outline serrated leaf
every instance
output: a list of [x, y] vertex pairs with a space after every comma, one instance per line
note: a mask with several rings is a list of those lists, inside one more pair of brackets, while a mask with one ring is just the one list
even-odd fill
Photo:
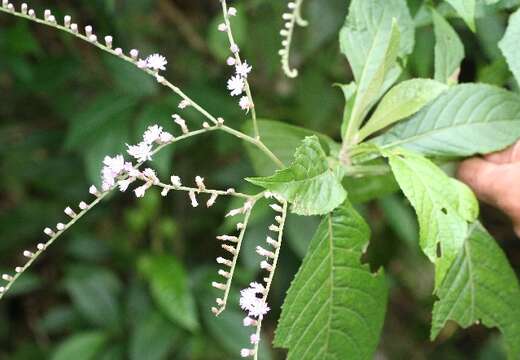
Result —
[[183, 267], [173, 256], [147, 256], [140, 259], [139, 264], [139, 269], [149, 282], [151, 287], [151, 293], [153, 298], [159, 307], [170, 319], [186, 329], [192, 331], [198, 330], [199, 326], [195, 304], [192, 293], [188, 285], [188, 277]]
[[436, 266], [436, 284], [440, 284], [447, 271], [463, 246], [467, 233], [468, 223], [473, 222], [478, 215], [478, 202], [467, 186], [449, 177], [431, 161], [421, 156], [405, 151], [398, 150], [391, 153], [384, 154], [388, 159], [394, 175], [402, 190], [416, 211], [420, 228], [420, 245], [423, 251]]
[[447, 2], [456, 10], [459, 15], [467, 24], [470, 29], [474, 32], [476, 31], [475, 22], [475, 16], [476, 0], [444, 0]]
[[360, 131], [358, 136], [359, 142], [374, 133], [416, 113], [427, 104], [432, 101], [448, 88], [447, 85], [431, 79], [413, 79], [402, 82], [391, 89], [382, 99], [371, 118], [367, 122]]
[[439, 299], [434, 305], [431, 336], [433, 340], [449, 319], [455, 321], [465, 328], [479, 322], [488, 327], [497, 327], [503, 333], [509, 356], [511, 360], [520, 358], [520, 288], [516, 277], [503, 252], [493, 239], [480, 223], [476, 223], [471, 226], [467, 239], [437, 292]]
[[[259, 131], [262, 137], [262, 142], [286, 165], [290, 164], [296, 149], [305, 137], [314, 135], [318, 136], [320, 142], [324, 148], [332, 151], [339, 146], [329, 137], [323, 134], [304, 128], [273, 120], [261, 119], [257, 120]], [[250, 157], [255, 171], [258, 176], [266, 176], [275, 172], [277, 168], [270, 158], [267, 156], [255, 146], [248, 143], [244, 143]], [[244, 132], [253, 136], [253, 131], [252, 122], [246, 122], [244, 128]]]
[[397, 78], [395, 75], [397, 67], [396, 62], [396, 58], [399, 47], [399, 43], [400, 35], [398, 26], [394, 18], [390, 30], [382, 23], [378, 28], [361, 74], [358, 80], [358, 85], [352, 112], [344, 133], [342, 134], [344, 141], [350, 141], [351, 138], [358, 129], [366, 115], [377, 101], [385, 85], [388, 86], [387, 78], [390, 77], [394, 82]]
[[397, 147], [404, 147], [427, 156], [452, 157], [465, 157], [477, 154], [484, 154], [503, 149], [516, 141], [520, 136], [520, 97], [513, 93], [493, 86], [482, 84], [460, 84], [452, 87], [416, 114], [409, 119], [395, 126], [386, 133], [373, 140], [383, 149], [389, 149]]
[[518, 45], [520, 41], [520, 10], [518, 10], [509, 17], [509, 23], [503, 38], [498, 45], [500, 49], [504, 55], [509, 66], [514, 75], [518, 85], [520, 85], [520, 49]]
[[107, 343], [108, 339], [107, 334], [100, 332], [85, 332], [83, 333], [77, 333], [68, 338], [62, 343], [58, 347], [50, 359], [55, 360], [68, 360], [72, 359], [83, 360], [92, 360], [96, 359], [96, 355], [102, 350], [103, 346]]
[[340, 35], [340, 43], [341, 51], [347, 58], [354, 74], [355, 80], [359, 83], [363, 69], [368, 60], [371, 49], [374, 46], [378, 32], [390, 32], [392, 25], [392, 19], [396, 19], [401, 36], [398, 52], [399, 57], [404, 57], [412, 52], [414, 45], [414, 24], [405, 0], [353, 0], [349, 8], [349, 12], [344, 26], [341, 30]]
[[448, 22], [436, 10], [432, 8], [432, 14], [435, 37], [435, 47], [434, 51], [435, 55], [435, 80], [445, 83], [450, 83], [455, 75], [459, 72], [461, 62], [464, 57], [464, 47], [458, 35]]
[[342, 206], [324, 218], [311, 242], [308, 252], [289, 290], [283, 306], [274, 342], [275, 346], [289, 349], [287, 360], [328, 359], [372, 359], [378, 343], [386, 311], [387, 293], [387, 285], [382, 271], [376, 274], [372, 273], [367, 265], [361, 263], [361, 258], [368, 244], [370, 233], [370, 228], [349, 203], [345, 202]]
[[254, 184], [265, 188], [280, 195], [292, 204], [292, 212], [301, 215], [319, 215], [328, 213], [341, 204], [346, 199], [346, 192], [342, 186], [341, 181], [329, 167], [325, 152], [321, 146], [318, 137], [314, 135], [305, 138], [296, 150], [293, 163], [286, 169], [277, 171], [274, 175], [267, 177], [246, 178], [246, 180]]

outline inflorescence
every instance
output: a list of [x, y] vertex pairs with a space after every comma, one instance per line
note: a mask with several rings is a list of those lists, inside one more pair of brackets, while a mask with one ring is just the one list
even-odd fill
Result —
[[289, 77], [294, 78], [298, 76], [298, 70], [290, 67], [290, 50], [292, 42], [295, 26], [305, 27], [309, 24], [301, 17], [301, 7], [304, 0], [295, 0], [288, 3], [288, 11], [281, 16], [284, 21], [284, 28], [280, 30], [280, 34], [282, 37], [282, 49], [278, 50], [281, 57], [282, 68], [285, 74]]
[[[167, 58], [157, 53], [141, 58], [138, 49], [129, 50], [127, 55], [120, 47], [114, 47], [114, 39], [111, 35], [104, 36], [101, 43], [91, 24], [82, 28], [66, 14], [61, 25], [49, 9], [45, 10], [42, 17], [38, 17], [35, 10], [22, 3], [18, 11], [8, 0], [2, 0], [1, 11], [64, 31], [86, 41], [104, 51], [116, 56], [155, 77], [157, 82], [167, 87], [180, 97], [179, 110], [192, 107], [208, 120], [202, 123], [202, 128], [191, 131], [186, 121], [178, 114], [172, 114], [172, 120], [180, 131], [179, 135], [171, 134], [158, 125], [149, 126], [144, 133], [140, 142], [132, 145], [126, 143], [126, 152], [132, 161], [128, 161], [123, 154], [104, 157], [101, 173], [101, 188], [91, 185], [88, 190], [93, 199], [79, 202], [76, 207], [68, 206], [63, 210], [68, 220], [42, 230], [48, 239], [37, 244], [35, 249], [22, 251], [27, 260], [23, 266], [17, 266], [12, 274], [6, 273], [0, 277], [5, 283], [0, 286], [0, 299], [4, 296], [19, 277], [45, 250], [76, 222], [115, 189], [125, 193], [130, 187], [137, 198], [142, 198], [151, 187], [160, 187], [162, 196], [167, 196], [170, 191], [181, 191], [187, 194], [187, 198], [192, 207], [198, 207], [201, 195], [206, 195], [205, 203], [207, 207], [212, 207], [220, 196], [230, 196], [242, 199], [244, 203], [241, 207], [227, 212], [226, 217], [242, 217], [236, 225], [236, 233], [216, 236], [228, 256], [217, 257], [217, 263], [223, 267], [217, 272], [225, 281], [213, 282], [212, 286], [224, 292], [216, 301], [217, 306], [210, 310], [218, 316], [226, 307], [234, 273], [244, 236], [253, 207], [261, 196], [276, 200], [270, 207], [276, 212], [275, 221], [268, 229], [277, 235], [266, 237], [266, 248], [258, 246], [256, 252], [264, 258], [259, 265], [267, 274], [262, 283], [254, 282], [241, 291], [240, 307], [248, 313], [243, 326], [254, 326], [257, 330], [250, 336], [251, 347], [243, 349], [240, 355], [257, 359], [262, 320], [269, 310], [267, 299], [278, 260], [288, 203], [274, 194], [263, 192], [256, 195], [241, 194], [233, 189], [217, 190], [207, 189], [204, 177], [195, 176], [194, 186], [185, 186], [178, 175], [171, 175], [168, 183], [162, 183], [152, 168], [140, 169], [145, 162], [152, 160], [153, 156], [165, 147], [182, 140], [214, 130], [221, 130], [250, 143], [263, 152], [281, 169], [284, 165], [261, 141], [256, 120], [255, 108], [248, 79], [252, 66], [240, 58], [240, 50], [233, 37], [229, 18], [237, 15], [237, 8], [227, 6], [226, 0], [221, 0], [224, 22], [217, 26], [220, 31], [227, 33], [231, 55], [225, 62], [235, 70], [226, 85], [232, 96], [240, 96], [239, 106], [247, 112], [251, 111], [255, 138], [224, 125], [224, 119], [212, 115], [158, 73], [166, 70]], [[299, 10], [295, 9], [293, 18], [299, 18]], [[301, 1], [296, 2], [299, 8]]]

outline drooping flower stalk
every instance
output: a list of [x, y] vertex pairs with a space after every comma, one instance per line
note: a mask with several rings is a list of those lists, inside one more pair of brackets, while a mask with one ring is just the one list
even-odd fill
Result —
[[254, 198], [249, 198], [245, 203], [243, 207], [230, 212], [225, 216], [234, 216], [240, 214], [244, 214], [243, 221], [237, 224], [238, 236], [228, 235], [223, 235], [217, 236], [217, 240], [224, 242], [221, 247], [232, 255], [232, 261], [222, 257], [217, 258], [217, 263], [228, 268], [227, 270], [221, 269], [217, 273], [226, 280], [224, 284], [217, 282], [213, 282], [211, 286], [224, 291], [224, 295], [220, 298], [216, 298], [217, 307], [212, 307], [212, 312], [217, 316], [221, 314], [226, 308], [227, 303], [237, 263], [245, 233], [247, 228], [252, 209], [258, 197]]
[[[72, 216], [72, 212], [68, 210], [70, 207], [65, 208], [65, 214], [71, 219], [66, 223], [59, 222], [56, 226], [56, 230], [53, 230], [49, 227], [45, 228], [44, 232], [49, 238], [45, 241], [38, 244], [35, 251], [25, 250], [31, 253], [31, 256], [26, 256], [29, 260], [21, 266], [16, 267], [13, 275], [6, 274], [1, 278], [6, 282], [0, 288], [0, 300], [5, 295], [16, 281], [34, 262], [39, 256], [73, 225], [88, 212], [98, 204], [110, 193], [122, 185], [120, 184], [129, 178], [124, 179], [117, 179], [110, 187], [105, 190], [102, 189], [98, 190], [93, 184], [89, 189], [89, 193], [96, 198], [89, 202], [81, 201], [78, 206], [80, 211], [73, 211], [76, 216]], [[160, 144], [149, 153], [150, 157], [156, 154], [169, 145], [208, 132], [218, 129], [217, 125], [193, 131], [187, 134], [184, 134], [173, 139], [169, 142]], [[133, 166], [136, 172], [143, 165], [144, 161], [142, 161]], [[182, 191], [190, 191], [189, 187], [182, 187]], [[234, 193], [239, 197], [244, 197], [244, 194]], [[213, 194], [214, 191], [207, 190], [207, 194]], [[107, 180], [104, 176], [103, 181]], [[160, 182], [157, 186], [161, 186]], [[110, 159], [116, 159], [116, 157]]]
[[280, 49], [279, 53], [281, 57], [282, 68], [287, 77], [294, 78], [298, 76], [298, 70], [290, 67], [290, 51], [295, 27], [297, 25], [301, 27], [305, 27], [309, 24], [301, 17], [301, 9], [303, 0], [295, 0], [289, 2], [288, 5], [289, 12], [283, 14], [282, 18], [285, 22], [280, 34], [283, 38], [282, 43], [282, 49]]
[[258, 254], [264, 258], [259, 266], [264, 270], [268, 272], [268, 276], [263, 278], [265, 284], [255, 283], [251, 283], [249, 288], [243, 289], [241, 292], [240, 304], [243, 309], [248, 312], [248, 316], [244, 319], [244, 326], [252, 326], [256, 327], [256, 331], [251, 335], [250, 340], [252, 348], [244, 348], [241, 352], [241, 357], [253, 357], [257, 360], [261, 333], [262, 322], [264, 317], [270, 309], [267, 303], [267, 300], [274, 276], [278, 262], [287, 212], [287, 202], [273, 194], [267, 192], [263, 194], [268, 198], [274, 198], [282, 204], [274, 203], [269, 206], [278, 214], [275, 217], [275, 222], [269, 226], [269, 231], [276, 233], [274, 237], [267, 236], [266, 241], [268, 249], [258, 246], [256, 250]]

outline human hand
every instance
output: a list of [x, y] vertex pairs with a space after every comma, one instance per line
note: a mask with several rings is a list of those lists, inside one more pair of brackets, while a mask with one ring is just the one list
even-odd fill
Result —
[[476, 193], [477, 197], [483, 201], [500, 209], [512, 219], [516, 233], [520, 238], [520, 139], [516, 144], [502, 151], [487, 155], [482, 158], [473, 158], [463, 161], [460, 166], [457, 174], [458, 178], [468, 185]]

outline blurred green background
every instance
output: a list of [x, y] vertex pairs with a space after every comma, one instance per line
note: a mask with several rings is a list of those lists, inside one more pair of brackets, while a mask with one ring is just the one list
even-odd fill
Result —
[[[221, 197], [214, 208], [191, 208], [185, 194], [172, 194], [163, 200], [157, 191], [150, 191], [138, 202], [131, 193], [113, 195], [90, 213], [41, 257], [0, 303], [0, 359], [146, 359], [238, 359], [240, 348], [248, 344], [249, 330], [242, 326], [243, 315], [237, 307], [237, 291], [258, 276], [259, 259], [253, 248], [264, 240], [272, 215], [259, 206], [255, 209], [246, 238], [229, 310], [216, 320], [210, 312], [216, 293], [209, 284], [217, 279], [215, 258], [222, 253], [214, 238], [234, 226], [222, 216], [233, 204]], [[157, 123], [173, 131], [170, 115], [175, 112], [180, 99], [156, 84], [154, 80], [128, 64], [66, 34], [0, 13], [0, 272], [10, 271], [23, 262], [22, 251], [43, 239], [42, 229], [64, 220], [63, 208], [88, 198], [87, 186], [98, 181], [103, 155], [124, 152], [124, 143], [136, 143], [147, 126]], [[297, 30], [292, 58], [301, 70], [297, 80], [286, 79], [281, 72], [277, 53], [285, 1], [233, 1], [240, 14], [233, 21], [236, 38], [246, 58], [254, 67], [250, 78], [259, 116], [313, 129], [338, 139], [343, 107], [342, 93], [332, 84], [349, 82], [352, 78], [346, 59], [339, 53], [337, 35], [347, 13], [347, 0], [307, 0], [303, 11], [311, 26]], [[81, 25], [93, 25], [98, 36], [113, 34], [115, 46], [140, 49], [142, 55], [158, 51], [170, 60], [165, 76], [216, 116], [223, 116], [231, 127], [241, 128], [247, 119], [224, 88], [230, 70], [224, 63], [228, 51], [224, 35], [215, 29], [221, 18], [218, 0], [80, 0], [72, 1], [34, 1], [30, 4], [41, 13], [49, 7], [59, 20], [68, 13]], [[377, 359], [501, 359], [504, 355], [496, 333], [477, 326], [463, 332], [449, 325], [434, 343], [428, 341], [432, 294], [432, 268], [417, 246], [417, 226], [412, 210], [399, 194], [389, 194], [395, 189], [390, 178], [349, 183], [354, 200], [361, 201], [382, 183], [387, 194], [358, 206], [374, 230], [367, 258], [374, 268], [385, 266], [391, 289], [388, 313]], [[198, 174], [206, 178], [207, 187], [247, 189], [241, 179], [255, 173], [241, 142], [224, 134], [214, 133], [191, 139], [161, 153], [151, 164], [165, 180], [174, 172], [187, 182]], [[502, 36], [514, 0], [504, 0], [479, 12], [478, 33], [472, 34], [459, 19], [449, 19], [464, 41], [467, 56], [462, 68], [461, 82], [478, 81], [512, 88], [511, 76], [496, 44]], [[270, 343], [284, 295], [320, 219], [291, 216], [270, 302], [272, 310], [264, 324], [262, 359], [284, 359], [284, 351], [271, 349]], [[407, 62], [406, 77], [432, 77], [434, 38], [427, 18], [418, 22], [415, 51]], [[520, 241], [513, 235], [509, 221], [493, 209], [483, 207], [483, 220], [506, 252], [517, 273], [520, 268]], [[203, 120], [195, 111], [183, 112], [191, 128], [199, 127]], [[408, 0], [413, 16], [424, 1]], [[179, 311], [178, 301], [189, 304], [188, 311]]]

